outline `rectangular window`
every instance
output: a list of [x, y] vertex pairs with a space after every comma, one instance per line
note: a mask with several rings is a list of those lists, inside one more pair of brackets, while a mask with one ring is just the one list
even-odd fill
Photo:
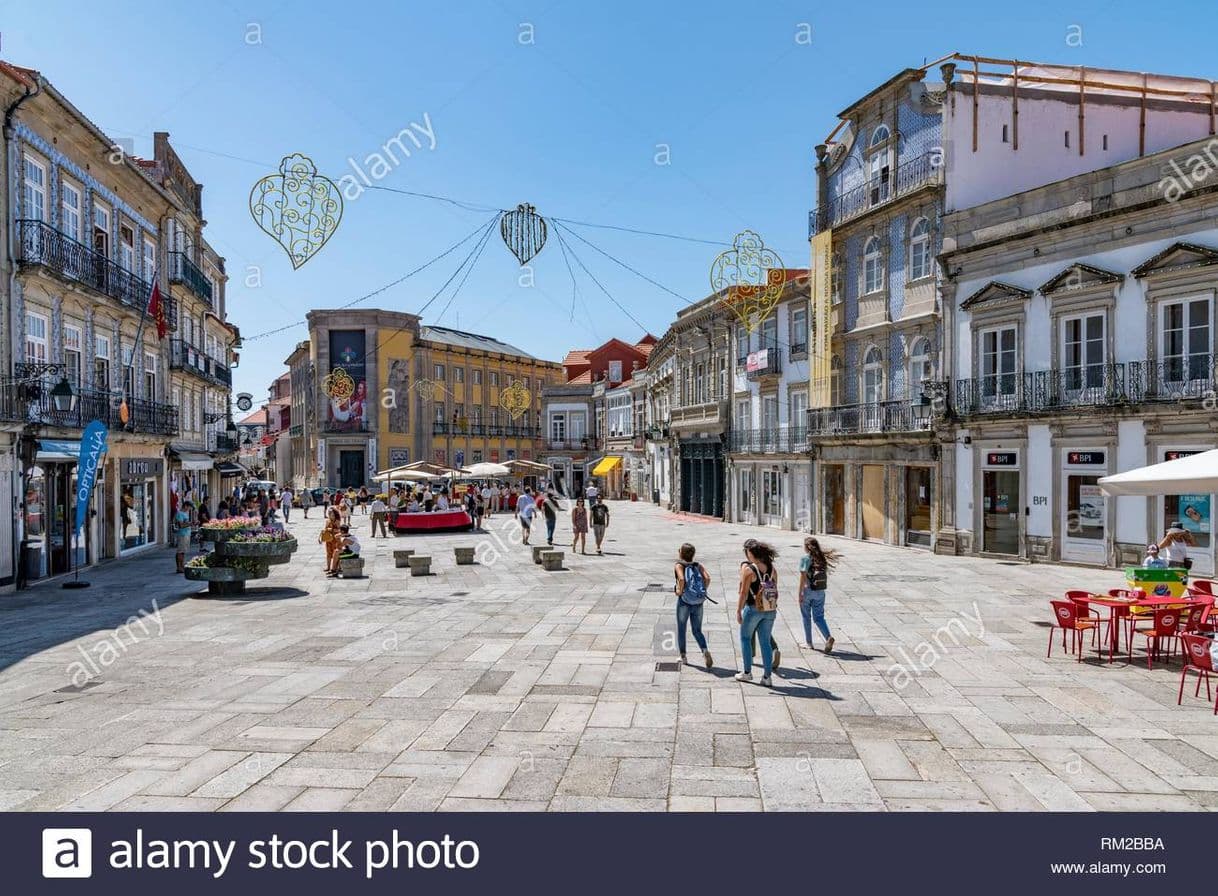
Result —
[[482, 414], [483, 408], [479, 405], [474, 405], [471, 410], [471, 421], [474, 426], [479, 427], [482, 425]]
[[778, 345], [778, 321], [776, 316], [771, 315], [763, 323], [761, 329], [761, 342], [759, 348], [768, 350], [772, 352], [777, 351]]
[[737, 324], [736, 330], [737, 358], [737, 364], [742, 366], [746, 363], [749, 352], [749, 332], [743, 324]]
[[445, 381], [446, 377], [445, 366], [441, 364], [434, 365], [433, 374], [436, 381], [441, 382]]
[[123, 393], [125, 398], [130, 399], [134, 397], [133, 368], [133, 351], [130, 347], [121, 349], [122, 369]]
[[719, 399], [725, 398], [728, 394], [728, 384], [726, 358], [721, 356], [719, 362], [719, 391], [716, 397]]
[[748, 399], [737, 401], [736, 416], [736, 421], [737, 429], [742, 432], [746, 432], [752, 429], [751, 410], [751, 403]]
[[33, 364], [45, 364], [48, 360], [48, 318], [44, 315], [32, 312], [26, 312], [25, 362]]
[[489, 374], [489, 385], [496, 388], [499, 384], [499, 375], [497, 371], [491, 371]]
[[445, 403], [440, 401], [434, 402], [434, 422], [439, 423], [445, 423]]
[[82, 384], [81, 377], [81, 371], [82, 329], [76, 326], [64, 324], [64, 357], [67, 379], [74, 389], [79, 390]]
[[464, 382], [464, 368], [460, 367], [456, 367], [453, 369], [454, 377], [454, 382], [459, 384]]
[[1089, 389], [1102, 387], [1105, 357], [1105, 322], [1103, 313], [1081, 316], [1063, 320], [1062, 347], [1064, 385], [1067, 390]]
[[801, 306], [793, 311], [791, 319], [791, 353], [802, 353], [807, 351], [808, 329], [808, 312], [806, 308]]
[[792, 429], [801, 430], [805, 427], [808, 405], [808, 394], [804, 391], [792, 391], [790, 394], [790, 410], [789, 425]]
[[157, 363], [157, 356], [152, 353], [145, 353], [144, 358], [144, 390], [145, 398], [150, 401], [155, 401], [157, 396], [156, 387]]
[[95, 199], [93, 205], [93, 251], [109, 259], [110, 253], [110, 209]]
[[110, 370], [111, 346], [110, 338], [102, 335], [95, 335], [94, 387], [100, 390], [109, 390], [111, 385]]
[[156, 245], [154, 241], [146, 238], [143, 243], [143, 278], [151, 283], [156, 267]]
[[493, 406], [489, 411], [489, 425], [493, 428], [497, 428], [500, 424], [499, 413], [499, 409]]
[[566, 418], [565, 414], [559, 413], [554, 413], [550, 415], [550, 436], [552, 441], [556, 443], [561, 443], [565, 441], [566, 437]]
[[61, 231], [70, 239], [74, 241], [80, 241], [81, 223], [81, 191], [71, 183], [61, 182]]
[[1164, 305], [1161, 314], [1163, 378], [1165, 382], [1172, 383], [1205, 379], [1210, 375], [1211, 348], [1212, 344], [1210, 303], [1208, 299], [1192, 299]]
[[24, 158], [24, 175], [25, 175], [23, 216], [28, 219], [44, 222], [48, 220], [47, 195], [47, 168], [43, 162], [27, 154]]
[[1014, 327], [1005, 327], [982, 332], [980, 357], [981, 363], [982, 397], [989, 398], [1014, 395], [1016, 390], [1016, 331]]
[[482, 372], [479, 368], [472, 371], [472, 384], [476, 386], [482, 385]]
[[120, 224], [120, 255], [119, 259], [121, 267], [125, 270], [130, 272], [134, 270], [135, 251], [134, 242], [134, 232], [132, 228], [125, 224]]

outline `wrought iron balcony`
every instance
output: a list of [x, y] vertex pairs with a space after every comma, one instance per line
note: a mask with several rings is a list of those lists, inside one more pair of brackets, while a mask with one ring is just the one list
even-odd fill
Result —
[[781, 373], [781, 353], [776, 345], [764, 348], [765, 356], [764, 362], [747, 371], [747, 378], [751, 380], [760, 379], [769, 376], [774, 376]]
[[727, 423], [727, 401], [712, 401], [673, 407], [671, 411], [670, 428], [674, 430], [685, 428], [700, 427], [721, 425]]
[[209, 438], [208, 447], [210, 451], [218, 453], [231, 453], [239, 451], [240, 447], [239, 440], [235, 437], [230, 435], [225, 432], [212, 432]]
[[555, 451], [568, 451], [577, 452], [590, 450], [594, 450], [598, 448], [598, 440], [594, 437], [587, 437], [578, 439], [552, 439], [546, 440], [544, 447], [548, 450]]
[[[1133, 362], [1129, 364], [1117, 363], [1016, 374], [1000, 374], [956, 381], [953, 408], [955, 413], [962, 417], [988, 415], [1046, 413], [1074, 408], [1108, 406], [1153, 399], [1147, 393], [1145, 374], [1155, 366], [1146, 367], [1145, 362]], [[1152, 392], [1159, 387], [1152, 382]], [[1169, 400], [1174, 395], [1164, 395]]]
[[540, 440], [542, 432], [537, 427], [509, 425], [491, 425], [470, 423], [434, 421], [432, 425], [432, 434], [437, 435], [461, 437], [504, 438], [520, 438]]
[[[105, 256], [72, 239], [43, 221], [21, 219], [16, 222], [18, 229], [18, 261], [24, 265], [37, 265], [47, 268], [62, 277], [79, 283], [142, 313], [146, 310], [151, 296], [151, 284]], [[171, 322], [176, 319], [171, 295], [162, 294], [166, 319]]]
[[826, 204], [819, 206], [809, 214], [809, 237], [829, 228], [836, 227], [871, 210], [926, 186], [942, 184], [942, 159], [939, 153], [927, 153], [897, 166], [895, 177], [884, 179], [872, 179], [832, 199]]
[[1218, 356], [1207, 354], [1195, 354], [1187, 357], [1179, 357], [1153, 361], [1148, 360], [1129, 362], [1128, 384], [1129, 400], [1136, 402], [1199, 400], [1213, 397], [1218, 376]]
[[225, 362], [208, 356], [200, 349], [181, 339], [172, 339], [171, 346], [170, 368], [191, 373], [211, 383], [227, 387], [231, 386], [232, 378], [231, 370]]
[[100, 420], [113, 430], [170, 435], [178, 435], [178, 409], [174, 406], [144, 399], [127, 400], [128, 422], [124, 424], [121, 418], [122, 397], [119, 393], [90, 389], [75, 389], [75, 400], [71, 409], [66, 411], [56, 410], [51, 392], [51, 383], [30, 382], [28, 378], [0, 380], [0, 418], [7, 421], [70, 429], [84, 429], [91, 420]]
[[809, 409], [808, 433], [817, 436], [847, 435], [856, 434], [914, 432], [929, 430], [930, 426], [930, 417], [926, 410], [927, 406], [919, 399], [906, 399]]
[[793, 360], [807, 356], [808, 348], [806, 341], [802, 343], [794, 343], [789, 346], [788, 351], [788, 360]]
[[169, 279], [171, 283], [179, 283], [187, 287], [198, 297], [204, 301], [210, 306], [214, 304], [212, 284], [200, 268], [185, 254], [181, 252], [170, 252], [169, 257]]

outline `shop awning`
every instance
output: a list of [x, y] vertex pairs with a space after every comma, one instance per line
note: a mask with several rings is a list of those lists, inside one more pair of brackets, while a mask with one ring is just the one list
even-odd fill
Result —
[[602, 458], [593, 470], [592, 475], [597, 476], [601, 476], [607, 474], [621, 465], [622, 459], [620, 456], [607, 456]]
[[39, 462], [75, 462], [79, 460], [81, 446], [79, 441], [41, 439], [38, 444], [39, 448], [36, 459]]
[[187, 471], [199, 471], [213, 469], [214, 461], [211, 455], [179, 449], [171, 445], [170, 452], [180, 468]]
[[1105, 494], [1119, 496], [1151, 496], [1197, 494], [1211, 494], [1218, 491], [1218, 450], [1211, 450], [1100, 478], [1098, 484]]
[[249, 476], [249, 472], [242, 465], [232, 462], [225, 461], [215, 466], [222, 477], [245, 476]]

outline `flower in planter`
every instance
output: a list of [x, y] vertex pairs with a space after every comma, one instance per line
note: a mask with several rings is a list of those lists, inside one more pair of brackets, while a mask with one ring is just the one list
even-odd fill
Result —
[[261, 518], [255, 517], [230, 517], [225, 519], [213, 519], [202, 525], [201, 529], [208, 531], [241, 531], [262, 528]]
[[229, 539], [229, 543], [273, 543], [291, 541], [294, 537], [280, 528], [270, 527], [261, 527], [255, 530], [245, 531]]

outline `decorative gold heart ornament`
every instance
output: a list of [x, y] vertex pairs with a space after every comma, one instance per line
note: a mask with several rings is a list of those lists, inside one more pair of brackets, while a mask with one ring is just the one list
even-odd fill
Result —
[[252, 217], [261, 229], [277, 241], [287, 253], [294, 269], [298, 269], [321, 249], [337, 229], [343, 210], [343, 201], [339, 188], [328, 178], [319, 174], [311, 159], [299, 153], [283, 157], [278, 174], [265, 176], [256, 183], [251, 191], [249, 205]]
[[757, 328], [772, 312], [781, 294], [786, 278], [783, 262], [775, 252], [767, 247], [757, 233], [746, 230], [736, 235], [732, 247], [716, 257], [710, 268], [710, 282], [713, 292], [724, 293], [723, 303], [750, 332]]
[[513, 420], [519, 419], [530, 407], [532, 398], [530, 392], [518, 381], [514, 381], [511, 385], [500, 391], [499, 400], [500, 407], [507, 411]]
[[345, 401], [354, 395], [356, 386], [352, 377], [342, 368], [333, 368], [331, 372], [323, 378], [322, 384], [324, 394], [337, 401]]

